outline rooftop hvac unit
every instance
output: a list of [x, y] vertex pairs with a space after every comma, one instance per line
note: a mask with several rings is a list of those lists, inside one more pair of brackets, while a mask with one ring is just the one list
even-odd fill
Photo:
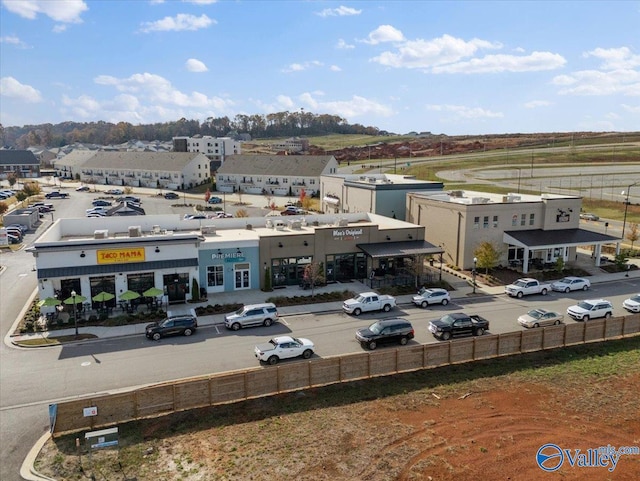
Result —
[[348, 226], [348, 220], [343, 218], [342, 218], [338, 220], [338, 226], [340, 227], [344, 227]]
[[155, 234], [160, 234], [161, 232], [160, 226], [158, 225], [153, 225], [152, 228], [152, 233]]
[[473, 197], [472, 200], [472, 204], [485, 204], [489, 202], [490, 200], [489, 198], [483, 197]]
[[129, 234], [129, 237], [141, 237], [142, 235], [142, 233], [141, 226], [129, 226], [128, 230]]
[[246, 224], [246, 230], [252, 230], [253, 227], [252, 224]]
[[293, 229], [297, 230], [301, 230], [301, 221], [299, 220], [292, 220], [294, 221], [290, 221], [290, 228]]
[[108, 238], [108, 230], [95, 230], [94, 233], [94, 238], [97, 239], [104, 239]]
[[453, 197], [460, 198], [464, 196], [464, 191], [460, 190], [454, 190], [450, 192], [450, 196]]
[[267, 220], [265, 224], [266, 228], [272, 229], [273, 227], [273, 222], [271, 220]]
[[202, 235], [210, 234], [208, 235], [216, 234], [216, 227], [214, 226], [201, 226], [201, 228], [200, 230]]

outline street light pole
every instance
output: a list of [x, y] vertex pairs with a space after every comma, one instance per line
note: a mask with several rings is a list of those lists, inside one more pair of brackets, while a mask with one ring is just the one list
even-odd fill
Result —
[[[632, 184], [627, 187], [625, 202], [625, 207], [623, 221], [622, 236], [622, 242], [624, 242], [625, 227], [626, 227], [627, 212], [629, 203], [630, 188], [634, 186], [639, 184], [639, 182], [637, 182]], [[622, 195], [625, 195], [625, 192], [623, 190]]]
[[473, 294], [477, 293], [476, 292], [476, 273], [477, 261], [477, 257], [474, 257], [473, 260], [472, 280], [473, 288]]
[[78, 328], [77, 317], [76, 296], [77, 294], [75, 290], [72, 290], [71, 293], [73, 304], [74, 320], [75, 334], [76, 338], [78, 335]]

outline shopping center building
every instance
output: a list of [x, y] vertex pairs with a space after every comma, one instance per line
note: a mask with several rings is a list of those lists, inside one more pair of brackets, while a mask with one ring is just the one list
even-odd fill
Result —
[[409, 273], [411, 264], [427, 255], [439, 254], [442, 249], [424, 241], [425, 230], [422, 226], [369, 213], [353, 213], [336, 215], [276, 216], [271, 217], [186, 220], [175, 214], [150, 216], [58, 219], [30, 249], [35, 257], [40, 299], [57, 296], [61, 300], [70, 297], [73, 291], [89, 300], [101, 292], [107, 292], [115, 297], [107, 302], [114, 306], [120, 301], [120, 295], [128, 290], [141, 293], [153, 287], [163, 291], [169, 304], [191, 300], [195, 280], [200, 292], [215, 302], [215, 293], [264, 288], [266, 274], [274, 287], [301, 284], [306, 266], [312, 263], [321, 263], [327, 282], [347, 282], [354, 279], [386, 278], [396, 280]]

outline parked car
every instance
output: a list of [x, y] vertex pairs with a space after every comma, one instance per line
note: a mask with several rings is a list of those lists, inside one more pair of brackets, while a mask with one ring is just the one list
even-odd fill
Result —
[[413, 296], [412, 300], [415, 305], [425, 308], [433, 304], [439, 304], [446, 306], [450, 301], [450, 296], [449, 292], [445, 289], [439, 288], [431, 288], [429, 289], [422, 287], [416, 296]]
[[568, 276], [558, 281], [552, 283], [551, 287], [553, 291], [563, 292], [567, 293], [571, 291], [580, 290], [587, 291], [590, 287], [590, 282], [588, 279], [577, 277], [572, 276]]
[[75, 190], [79, 192], [83, 192], [88, 191], [91, 189], [87, 186], [80, 186], [75, 189]]
[[580, 213], [579, 217], [584, 220], [597, 221], [599, 220], [599, 216], [596, 215], [592, 213]]
[[358, 316], [363, 312], [380, 311], [389, 312], [392, 308], [396, 307], [396, 301], [395, 297], [388, 295], [380, 295], [374, 292], [364, 292], [357, 295], [354, 298], [343, 301], [343, 309], [346, 313]]
[[623, 302], [623, 308], [631, 312], [636, 313], [640, 312], [640, 294], [637, 294], [627, 299]]
[[584, 300], [575, 305], [571, 306], [567, 309], [567, 314], [574, 319], [578, 321], [587, 321], [594, 318], [604, 317], [606, 319], [612, 316], [613, 307], [610, 301], [601, 299], [595, 300]]
[[46, 194], [45, 193], [45, 198], [50, 199], [65, 199], [69, 197], [69, 194], [65, 192], [54, 191]]
[[478, 315], [468, 315], [461, 312], [446, 315], [437, 320], [430, 321], [428, 329], [437, 339], [448, 340], [453, 336], [464, 335], [482, 336], [489, 328], [489, 321]]
[[123, 197], [119, 197], [115, 200], [118, 202], [126, 202], [140, 205], [142, 200], [138, 197], [132, 196], [125, 196]]
[[279, 317], [276, 306], [272, 303], [259, 304], [247, 305], [242, 307], [233, 313], [225, 316], [225, 326], [230, 329], [237, 330], [245, 327], [254, 326], [271, 326]]
[[553, 325], [557, 325], [563, 323], [564, 316], [558, 312], [552, 311], [548, 311], [544, 309], [534, 309], [527, 312], [527, 314], [521, 315], [518, 319], [518, 323], [524, 327], [530, 328], [534, 328]]
[[234, 216], [232, 214], [223, 212], [219, 212], [214, 215], [214, 218], [233, 218]]
[[109, 201], [104, 199], [94, 199], [96, 200], [92, 201], [92, 205], [95, 207], [99, 207], [112, 206], [112, 202]]
[[174, 335], [181, 335], [190, 336], [197, 330], [197, 320], [194, 316], [188, 315], [178, 316], [170, 317], [158, 322], [148, 324], [145, 329], [146, 337], [150, 339], [157, 340], [163, 337]]
[[414, 338], [414, 329], [410, 322], [402, 318], [394, 318], [377, 321], [366, 328], [358, 329], [355, 335], [357, 341], [364, 347], [374, 351], [379, 344], [390, 343], [398, 343], [401, 345], [407, 345], [408, 341]]
[[294, 206], [287, 206], [282, 212], [281, 210], [281, 215], [301, 215], [305, 213], [306, 212], [302, 209]]
[[168, 192], [164, 194], [164, 198], [169, 200], [170, 199], [178, 199], [179, 197], [179, 195], [177, 193], [173, 192]]
[[9, 224], [4, 227], [18, 228], [23, 234], [27, 232], [29, 229], [27, 225], [14, 223], [13, 224]]
[[109, 209], [106, 207], [94, 207], [94, 208], [86, 210], [86, 215], [95, 214], [106, 216], [107, 213]]
[[16, 236], [8, 233], [7, 236], [10, 245], [11, 244], [18, 244], [22, 241]]
[[209, 218], [207, 215], [203, 214], [185, 214], [184, 216], [184, 220], [200, 220]]
[[219, 204], [223, 202], [223, 199], [219, 198], [221, 197], [211, 196], [208, 201], [209, 204]]
[[262, 362], [266, 362], [271, 365], [275, 364], [282, 359], [301, 357], [308, 359], [312, 356], [315, 348], [314, 343], [308, 339], [304, 338], [297, 338], [289, 336], [280, 336], [272, 339], [265, 343], [256, 345], [254, 349], [255, 356]]
[[530, 278], [521, 278], [510, 284], [505, 287], [505, 293], [512, 297], [522, 298], [525, 295], [539, 294], [544, 295], [551, 289], [551, 285], [546, 283], [542, 283], [536, 279]]
[[106, 191], [107, 194], [112, 195], [121, 195], [125, 192], [121, 189], [117, 188], [113, 188]]

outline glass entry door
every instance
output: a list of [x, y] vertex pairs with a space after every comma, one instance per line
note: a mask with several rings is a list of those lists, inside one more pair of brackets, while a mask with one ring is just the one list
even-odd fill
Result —
[[250, 285], [249, 264], [236, 264], [234, 270], [235, 290], [250, 289]]

